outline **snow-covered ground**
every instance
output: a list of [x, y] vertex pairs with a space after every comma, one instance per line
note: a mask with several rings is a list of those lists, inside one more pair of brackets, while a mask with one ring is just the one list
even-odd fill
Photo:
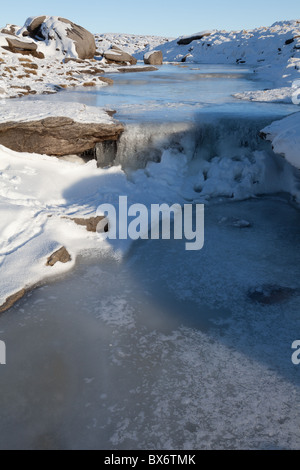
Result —
[[70, 61], [66, 63], [56, 59], [40, 59], [19, 54], [9, 54], [2, 56], [0, 47], [0, 98], [13, 97], [18, 97], [31, 94], [51, 93], [55, 93], [60, 90], [72, 87], [78, 87], [82, 86], [97, 87], [108, 86], [101, 80], [103, 72], [115, 71], [114, 67], [109, 67], [93, 59], [78, 62], [74, 61]]

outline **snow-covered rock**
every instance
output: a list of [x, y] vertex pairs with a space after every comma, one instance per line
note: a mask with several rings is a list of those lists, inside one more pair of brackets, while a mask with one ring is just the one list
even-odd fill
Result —
[[47, 103], [47, 105], [42, 101], [12, 101], [9, 107], [4, 103], [0, 103], [0, 144], [14, 151], [60, 156], [72, 154], [79, 154], [94, 148], [97, 142], [116, 141], [124, 129], [121, 124], [116, 121], [104, 110], [98, 107], [89, 107], [85, 105], [76, 103], [63, 103], [58, 108], [56, 103]]
[[300, 111], [281, 120], [273, 122], [273, 123], [262, 130], [262, 135], [268, 140], [272, 142], [272, 146], [275, 152], [285, 157], [287, 161], [300, 170]]
[[188, 36], [184, 36], [178, 39], [177, 42], [178, 45], [188, 45], [192, 42], [196, 40], [200, 40], [205, 37], [210, 36], [215, 31], [211, 31], [207, 30], [208, 31], [204, 31]]
[[71, 57], [83, 59], [89, 59], [93, 58], [96, 52], [95, 38], [89, 31], [65, 18], [50, 16], [40, 16], [38, 17], [32, 17], [27, 19], [23, 28], [18, 31], [18, 36], [29, 36], [36, 41], [38, 48], [45, 56], [62, 54], [67, 57]]
[[149, 52], [144, 55], [144, 63], [148, 65], [162, 65], [163, 61], [163, 55], [161, 51], [155, 50], [156, 51]]
[[104, 57], [108, 62], [109, 63], [115, 63], [123, 65], [129, 64], [134, 65], [136, 65], [137, 61], [134, 57], [129, 54], [121, 49], [115, 46], [112, 46], [112, 48], [104, 52]]

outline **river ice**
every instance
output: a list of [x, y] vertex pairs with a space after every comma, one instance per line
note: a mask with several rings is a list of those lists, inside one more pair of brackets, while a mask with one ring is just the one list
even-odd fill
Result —
[[[206, 210], [206, 245], [202, 251], [190, 254], [181, 249], [181, 241], [142, 241], [134, 244], [128, 256], [121, 262], [107, 258], [82, 260], [76, 270], [66, 278], [37, 290], [1, 318], [1, 337], [7, 341], [8, 367], [1, 368], [0, 415], [1, 448], [205, 449], [216, 448], [284, 449], [299, 448], [299, 371], [291, 362], [291, 346], [299, 331], [299, 212], [280, 197], [269, 199], [214, 205]], [[274, 303], [261, 303], [249, 298], [249, 289], [270, 285], [292, 289], [291, 294]], [[232, 217], [250, 220], [251, 227], [239, 228], [229, 222]]]

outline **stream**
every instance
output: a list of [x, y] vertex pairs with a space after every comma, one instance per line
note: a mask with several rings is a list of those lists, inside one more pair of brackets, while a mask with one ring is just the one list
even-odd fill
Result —
[[133, 243], [122, 259], [100, 253], [86, 253], [80, 257], [75, 269], [64, 277], [47, 283], [30, 293], [0, 318], [0, 340], [6, 340], [7, 365], [0, 368], [0, 449], [183, 449], [300, 449], [299, 367], [293, 365], [291, 344], [300, 336], [299, 302], [300, 298], [300, 216], [297, 196], [300, 189], [300, 174], [272, 151], [270, 144], [260, 139], [258, 133], [265, 125], [295, 111], [295, 105], [240, 102], [231, 97], [232, 93], [270, 87], [272, 83], [261, 83], [247, 67], [195, 65], [164, 66], [154, 73], [113, 74], [114, 86], [98, 89], [73, 90], [34, 98], [59, 102], [69, 100], [117, 110], [116, 118], [127, 126], [111, 164], [121, 165], [130, 180], [138, 183], [137, 173], [161, 183], [153, 189], [157, 198], [168, 194], [168, 202], [205, 203], [205, 244], [201, 251], [184, 251], [184, 240], [140, 240]]

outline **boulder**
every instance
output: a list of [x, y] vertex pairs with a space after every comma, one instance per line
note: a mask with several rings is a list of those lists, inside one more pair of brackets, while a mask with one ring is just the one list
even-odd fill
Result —
[[36, 51], [37, 49], [37, 44], [33, 42], [25, 41], [24, 41], [17, 39], [6, 38], [6, 40], [11, 49], [18, 49], [28, 51]]
[[55, 156], [61, 156], [73, 154], [80, 154], [84, 152], [95, 148], [96, 143], [106, 141], [113, 141], [118, 139], [124, 129], [123, 125], [116, 121], [111, 124], [101, 123], [88, 123], [76, 122], [72, 119], [64, 117], [51, 117], [43, 119], [26, 122], [8, 122], [0, 124], [0, 144], [13, 150], [19, 152], [23, 152], [45, 154]]
[[26, 21], [27, 26], [27, 30], [29, 34], [32, 38], [37, 39], [44, 40], [45, 38], [41, 31], [41, 27], [46, 18], [46, 16], [40, 16], [32, 18], [30, 22]]
[[200, 40], [204, 37], [210, 36], [213, 33], [210, 31], [203, 31], [203, 32], [195, 34], [191, 36], [187, 36], [180, 38], [177, 42], [178, 45], [189, 45], [192, 41], [196, 40]]
[[144, 56], [144, 63], [147, 65], [162, 65], [163, 63], [163, 55], [161, 51], [153, 51], [146, 53]]
[[37, 58], [44, 58], [44, 54], [40, 52], [37, 51], [38, 47], [36, 43], [32, 41], [28, 40], [22, 40], [16, 37], [17, 38], [11, 37], [6, 37], [7, 45], [8, 46], [2, 46], [2, 48], [11, 51], [9, 52], [17, 53], [25, 55], [31, 55]]
[[67, 32], [67, 37], [72, 40], [75, 44], [75, 48], [80, 59], [93, 59], [95, 55], [96, 51], [96, 47], [95, 38], [93, 34], [88, 31], [84, 28], [68, 20], [63, 18], [59, 18], [59, 22], [60, 21], [70, 26]]
[[96, 47], [94, 35], [82, 27], [65, 18], [45, 16], [39, 16], [37, 17], [29, 18], [26, 22], [22, 32], [23, 36], [27, 32], [31, 38], [37, 41], [44, 41], [48, 45], [54, 42], [56, 48], [62, 51], [66, 55], [72, 56], [76, 55], [80, 59], [90, 59], [94, 58], [96, 51]]
[[129, 62], [132, 66], [137, 64], [137, 59], [136, 59], [129, 54], [114, 46], [110, 49], [105, 52], [104, 53], [104, 57], [108, 62], [109, 63], [115, 63], [119, 65], [127, 65]]

